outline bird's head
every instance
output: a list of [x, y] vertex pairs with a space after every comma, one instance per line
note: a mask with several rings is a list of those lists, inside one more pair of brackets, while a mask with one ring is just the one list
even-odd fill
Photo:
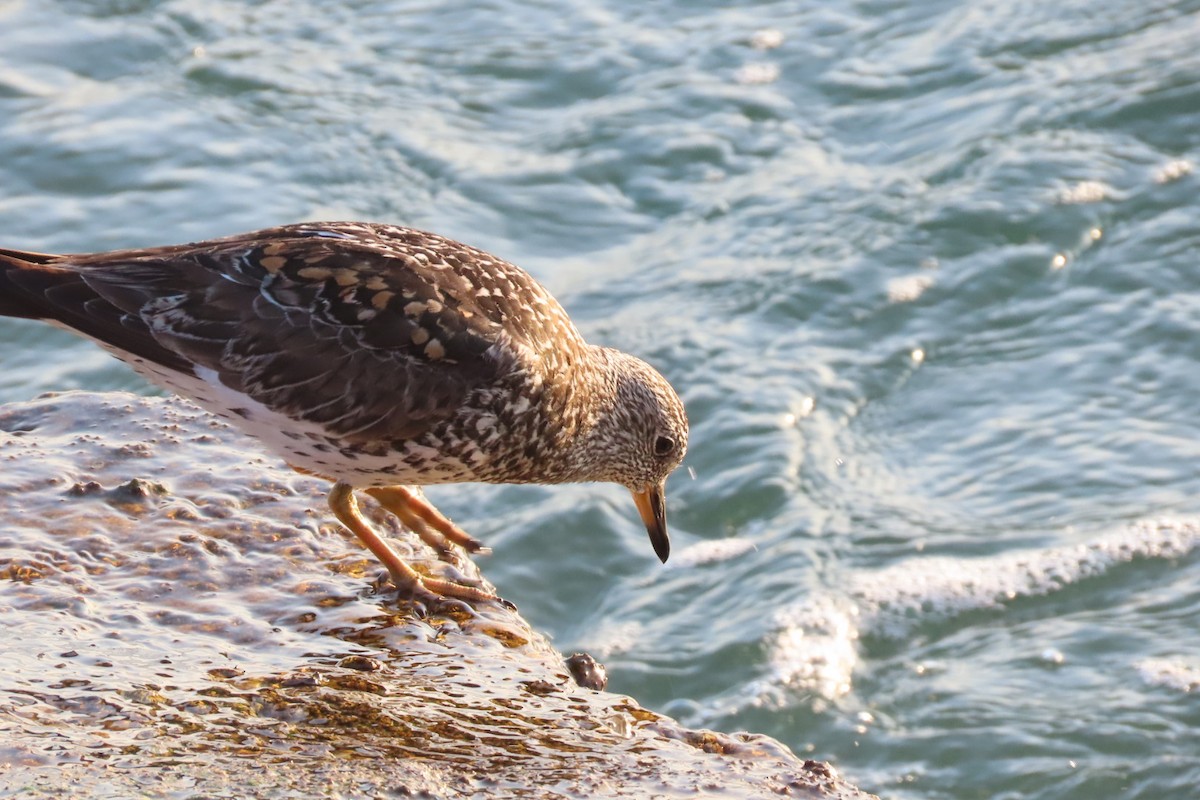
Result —
[[608, 366], [602, 383], [606, 400], [588, 437], [587, 448], [588, 474], [584, 479], [616, 482], [626, 487], [632, 493], [657, 555], [665, 562], [669, 554], [669, 541], [665, 516], [665, 479], [682, 462], [688, 445], [688, 422], [682, 402], [672, 387], [660, 373], [644, 361], [616, 350], [604, 349], [604, 359]]

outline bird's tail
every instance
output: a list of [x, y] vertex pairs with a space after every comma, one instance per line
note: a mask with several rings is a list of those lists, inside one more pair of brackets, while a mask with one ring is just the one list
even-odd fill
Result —
[[57, 323], [124, 353], [134, 362], [147, 361], [180, 371], [191, 370], [190, 362], [157, 341], [136, 313], [129, 313], [106, 298], [89, 284], [87, 278], [86, 256], [63, 256], [0, 248], [0, 316], [43, 320]]
[[51, 265], [59, 258], [55, 255], [0, 248], [0, 316], [34, 319], [55, 318], [52, 307], [45, 302], [45, 290], [62, 281], [68, 273]]

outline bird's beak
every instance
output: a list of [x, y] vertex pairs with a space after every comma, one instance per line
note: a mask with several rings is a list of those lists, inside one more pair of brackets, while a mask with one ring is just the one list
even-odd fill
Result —
[[633, 491], [632, 494], [642, 519], [646, 527], [655, 552], [662, 562], [666, 563], [670, 550], [670, 543], [666, 523], [665, 500], [665, 487], [664, 482], [656, 485], [652, 485], [642, 492]]

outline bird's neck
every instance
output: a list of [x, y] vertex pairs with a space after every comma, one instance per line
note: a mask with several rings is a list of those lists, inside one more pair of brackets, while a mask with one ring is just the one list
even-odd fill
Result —
[[588, 353], [572, 363], [558, 375], [548, 379], [544, 413], [552, 422], [548, 427], [556, 441], [557, 467], [554, 472], [561, 482], [597, 481], [595, 471], [598, 460], [603, 454], [599, 452], [606, 425], [611, 424], [613, 410], [617, 402], [619, 363], [624, 354], [612, 349], [588, 345]]
[[584, 344], [578, 351], [552, 365], [517, 372], [511, 376], [512, 383], [489, 400], [485, 406], [497, 423], [496, 448], [490, 451], [486, 465], [479, 468], [480, 479], [489, 482], [518, 483], [565, 483], [597, 480], [595, 466], [603, 460], [602, 446], [605, 424], [611, 425], [612, 412], [617, 402], [619, 352]]

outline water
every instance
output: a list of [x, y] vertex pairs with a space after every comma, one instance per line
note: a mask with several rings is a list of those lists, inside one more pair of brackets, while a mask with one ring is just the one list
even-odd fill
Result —
[[[692, 3], [423, 4], [393, 0], [240, 2], [0, 1], [0, 232], [8, 246], [69, 251], [169, 243], [309, 218], [372, 218], [432, 229], [500, 254], [532, 270], [568, 308], [587, 337], [648, 357], [678, 386], [692, 416], [692, 449], [668, 490], [676, 554], [665, 569], [654, 560], [626, 493], [615, 487], [443, 487], [430, 496], [496, 553], [481, 564], [490, 579], [565, 650], [587, 649], [607, 664], [612, 687], [693, 725], [767, 732], [803, 754], [831, 761], [864, 788], [897, 798], [1185, 798], [1198, 796], [1200, 505], [1200, 294], [1200, 175], [1200, 3], [773, 2], [738, 8]], [[151, 389], [89, 344], [41, 326], [1, 320], [0, 401], [71, 387]]]

